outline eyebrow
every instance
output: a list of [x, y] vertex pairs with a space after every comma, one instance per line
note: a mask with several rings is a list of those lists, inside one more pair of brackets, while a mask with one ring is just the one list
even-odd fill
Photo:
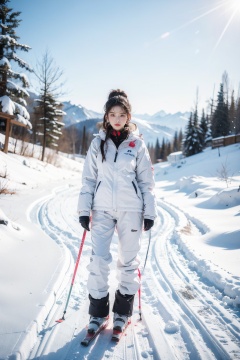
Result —
[[[111, 111], [109, 113], [115, 114], [119, 113], [117, 112]], [[119, 112], [121, 114], [126, 114], [126, 112]]]

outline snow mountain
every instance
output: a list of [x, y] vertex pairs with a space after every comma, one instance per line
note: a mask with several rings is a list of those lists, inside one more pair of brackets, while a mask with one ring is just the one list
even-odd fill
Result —
[[74, 124], [90, 119], [97, 118], [102, 119], [103, 115], [103, 114], [90, 110], [87, 109], [81, 105], [76, 105], [71, 103], [71, 101], [64, 101], [63, 104], [63, 111], [67, 113], [66, 114], [63, 119], [64, 123], [68, 126]]
[[[138, 127], [140, 133], [143, 137], [146, 143], [149, 144], [155, 145], [157, 138], [161, 144], [163, 139], [171, 141], [174, 135], [175, 131], [184, 130], [188, 120], [187, 113], [166, 114], [162, 109], [161, 111], [152, 116], [147, 114], [141, 115], [132, 115], [132, 122], [136, 123]], [[63, 103], [64, 105], [63, 110], [66, 114], [63, 119], [67, 127], [68, 126], [72, 126], [78, 129], [78, 130], [82, 130], [84, 126], [88, 132], [93, 132], [93, 133], [98, 131], [96, 124], [102, 121], [103, 114], [89, 110], [84, 107], [80, 105], [75, 105], [68, 101]]]
[[136, 117], [143, 120], [147, 120], [149, 123], [167, 127], [172, 129], [175, 131], [180, 131], [181, 128], [184, 132], [184, 130], [186, 126], [189, 119], [190, 113], [191, 112], [187, 112], [183, 113], [179, 112], [173, 114], [169, 113], [167, 113], [163, 110], [160, 111], [151, 116], [146, 114], [142, 115], [136, 115]]
[[[137, 122], [141, 123], [140, 127], [144, 126], [148, 127], [148, 123], [156, 125], [158, 129], [159, 126], [164, 128], [163, 131], [167, 133], [166, 136], [169, 136], [168, 132], [173, 133], [182, 129], [183, 131], [187, 124], [190, 114], [190, 112], [183, 113], [179, 112], [173, 114], [167, 113], [163, 110], [161, 110], [153, 115], [146, 114], [133, 114], [133, 119]], [[65, 101], [64, 103], [63, 111], [67, 113], [64, 118], [64, 121], [67, 126], [76, 123], [90, 119], [95, 119], [97, 118], [102, 120], [103, 116], [103, 113], [100, 113], [87, 109], [81, 105], [77, 105], [73, 104], [69, 101]], [[154, 132], [156, 130], [154, 127]]]
[[164, 110], [160, 110], [160, 111], [152, 115], [146, 114], [148, 113], [140, 114], [134, 114], [135, 117], [146, 120], [152, 120], [156, 117], [163, 117], [167, 115], [167, 114]]
[[160, 145], [163, 139], [171, 141], [173, 138], [175, 131], [175, 130], [167, 126], [162, 125], [156, 122], [156, 123], [141, 119], [133, 117], [132, 122], [136, 123], [138, 127], [140, 133], [143, 137], [146, 144], [153, 145], [155, 145], [158, 138]]
[[[150, 145], [155, 145], [158, 138], [160, 145], [163, 139], [171, 141], [174, 135], [175, 131], [182, 129], [183, 133], [191, 113], [187, 112], [184, 113], [178, 112], [174, 114], [167, 113], [163, 110], [161, 110], [153, 115], [146, 114], [133, 114], [132, 121], [137, 124], [140, 133], [143, 137], [146, 143]], [[63, 111], [67, 114], [63, 117], [63, 121], [67, 127], [71, 126], [81, 131], [85, 125], [85, 127], [87, 132], [96, 133], [98, 132], [97, 123], [102, 121], [103, 117], [103, 113], [95, 112], [97, 111], [90, 110], [79, 104], [78, 105], [74, 104], [70, 101], [63, 101]], [[33, 111], [34, 101], [30, 101], [28, 104], [30, 114]], [[31, 100], [37, 99], [38, 95], [33, 92], [29, 92]]]

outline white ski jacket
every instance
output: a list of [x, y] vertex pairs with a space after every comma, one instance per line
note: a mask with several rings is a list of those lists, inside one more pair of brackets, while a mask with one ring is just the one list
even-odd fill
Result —
[[[135, 132], [130, 132], [129, 137], [120, 144], [118, 150], [112, 140], [108, 139], [105, 146], [107, 146], [106, 159], [102, 163], [102, 157], [100, 147], [101, 140], [104, 140], [106, 135], [104, 131], [100, 129], [99, 133], [92, 141], [88, 151], [83, 170], [82, 179], [82, 186], [80, 192], [78, 204], [78, 211], [81, 216], [89, 216], [91, 209], [95, 210], [114, 211], [124, 211], [143, 212], [144, 219], [145, 218], [154, 220], [157, 216], [155, 196], [153, 191], [155, 186], [152, 167], [150, 157], [144, 141]], [[135, 123], [130, 126], [135, 126], [135, 130], [137, 130]]]

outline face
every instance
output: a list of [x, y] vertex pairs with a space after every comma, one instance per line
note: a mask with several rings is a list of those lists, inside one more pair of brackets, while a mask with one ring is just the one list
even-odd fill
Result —
[[130, 118], [130, 114], [129, 116], [126, 111], [120, 106], [113, 106], [106, 117], [106, 119], [111, 125], [114, 130], [122, 130], [127, 122], [129, 122]]

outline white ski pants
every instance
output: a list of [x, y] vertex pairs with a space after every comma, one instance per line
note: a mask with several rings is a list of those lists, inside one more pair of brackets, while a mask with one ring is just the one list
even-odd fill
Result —
[[89, 274], [87, 286], [89, 294], [96, 299], [100, 299], [107, 296], [109, 287], [108, 284], [108, 277], [110, 272], [109, 265], [112, 260], [112, 256], [110, 252], [110, 247], [115, 228], [117, 229], [118, 237], [119, 238], [118, 245], [117, 275], [118, 285], [118, 289], [122, 295], [126, 294], [131, 295], [135, 294], [139, 290], [138, 267], [140, 262], [137, 256], [140, 249], [140, 239], [142, 231], [143, 215], [141, 212], [112, 212], [93, 210], [92, 215], [92, 225], [91, 229], [92, 243], [92, 254], [90, 262], [88, 266]]

